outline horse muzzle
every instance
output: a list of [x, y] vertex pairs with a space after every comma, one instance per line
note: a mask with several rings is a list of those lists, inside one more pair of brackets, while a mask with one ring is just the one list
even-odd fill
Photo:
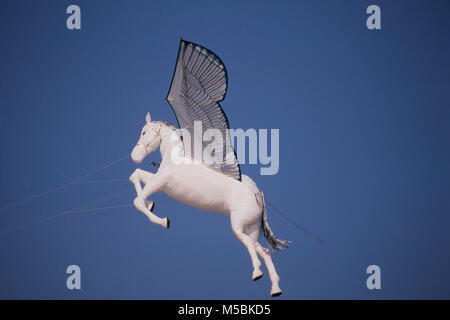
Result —
[[147, 155], [147, 151], [145, 147], [139, 144], [133, 148], [133, 149], [131, 153], [131, 158], [134, 163], [139, 164], [142, 162]]

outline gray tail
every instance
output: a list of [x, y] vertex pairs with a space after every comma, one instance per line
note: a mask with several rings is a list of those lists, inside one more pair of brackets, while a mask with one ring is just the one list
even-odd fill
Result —
[[288, 247], [288, 244], [292, 241], [285, 240], [281, 240], [276, 237], [272, 231], [269, 225], [267, 216], [265, 203], [264, 196], [262, 191], [259, 192], [261, 192], [262, 202], [262, 207], [261, 226], [264, 235], [273, 251], [278, 251]]

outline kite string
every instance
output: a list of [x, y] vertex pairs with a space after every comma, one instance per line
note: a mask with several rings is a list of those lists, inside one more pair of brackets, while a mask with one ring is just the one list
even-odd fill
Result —
[[129, 157], [129, 154], [127, 154], [115, 160], [104, 166], [94, 170], [74, 180], [74, 182], [77, 182], [82, 180], [94, 174], [103, 170], [120, 162], [124, 160], [125, 158]]
[[109, 179], [105, 180], [92, 180], [80, 181], [73, 183], [76, 184], [91, 184], [108, 183], [121, 182], [130, 181], [127, 179]]
[[305, 228], [299, 225], [294, 221], [291, 219], [280, 210], [277, 208], [266, 199], [264, 201], [271, 207], [280, 215], [297, 228], [302, 231], [316, 239], [319, 242], [323, 245], [326, 246], [326, 243], [319, 237]]
[[[120, 182], [127, 181], [127, 179], [118, 179], [100, 180], [82, 181], [82, 180], [115, 164], [125, 159], [128, 155], [128, 154], [116, 160], [115, 160], [104, 166], [96, 169], [88, 173], [73, 180], [46, 191], [34, 195], [28, 198], [5, 206], [0, 209], [1, 212], [9, 208], [16, 207], [25, 203], [74, 184], [92, 184], [101, 183]], [[97, 211], [131, 206], [131, 204], [96, 208], [82, 209], [88, 206], [119, 195], [125, 193], [126, 191], [121, 192], [106, 196], [101, 198], [87, 203], [74, 209], [64, 211], [55, 215], [36, 220], [14, 227], [8, 229], [0, 230], [0, 234], [15, 230], [38, 223], [62, 216], [79, 212]], [[326, 246], [326, 243], [316, 235], [298, 224], [287, 216], [267, 200], [264, 201], [280, 215], [297, 228], [313, 237], [322, 244]], [[156, 167], [158, 163], [152, 162]]]
[[23, 200], [18, 201], [2, 207], [0, 208], [0, 212], [8, 209], [22, 205], [28, 202], [42, 197], [46, 195], [65, 188], [71, 185], [83, 183], [82, 180], [109, 167], [110, 167], [120, 162], [129, 156], [128, 154], [105, 165], [79, 177], [69, 182], [65, 183], [53, 188], [43, 192], [38, 193]]
[[[319, 237], [305, 228], [299, 225], [280, 210], [272, 204], [266, 199], [264, 199], [265, 202], [276, 211], [276, 212], [301, 231], [311, 236], [317, 240], [320, 243], [326, 247], [326, 243]], [[159, 168], [160, 164], [152, 160], [151, 164], [156, 167]]]
[[77, 207], [73, 209], [67, 210], [64, 211], [51, 216], [35, 220], [13, 227], [6, 229], [0, 230], [0, 235], [5, 233], [19, 229], [39, 223], [43, 222], [62, 216], [66, 215], [80, 212], [84, 212], [104, 210], [125, 207], [130, 207], [132, 204], [111, 206], [105, 207], [95, 208], [91, 208], [83, 209], [91, 205], [102, 201], [108, 199], [118, 196], [125, 193], [130, 190], [123, 190], [123, 191], [102, 197], [102, 198], [89, 202], [81, 206]]
[[[277, 208], [266, 199], [263, 200], [271, 207], [280, 215], [285, 219], [292, 224], [301, 231], [313, 237], [314, 238], [323, 245], [326, 246], [326, 243], [319, 237], [305, 228], [299, 225], [285, 214], [279, 209]], [[152, 160], [151, 164], [156, 167], [159, 168], [160, 164]]]

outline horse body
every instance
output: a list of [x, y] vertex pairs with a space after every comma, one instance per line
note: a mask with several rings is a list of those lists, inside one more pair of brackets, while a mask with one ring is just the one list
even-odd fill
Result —
[[[134, 184], [137, 195], [134, 201], [135, 207], [146, 215], [153, 222], [169, 229], [169, 218], [160, 218], [152, 212], [153, 202], [146, 199], [155, 192], [164, 192], [174, 199], [188, 205], [202, 210], [221, 213], [230, 217], [232, 230], [238, 239], [242, 242], [249, 252], [254, 270], [252, 276], [253, 281], [259, 279], [263, 274], [260, 269], [261, 263], [258, 258], [258, 254], [266, 264], [272, 284], [271, 295], [275, 296], [280, 295], [279, 280], [268, 249], [263, 248], [258, 242], [261, 224], [265, 235], [270, 244], [276, 248], [286, 246], [286, 242], [276, 238], [271, 231], [265, 215], [264, 198], [262, 193], [256, 185], [248, 176], [242, 175], [242, 181], [235, 180], [211, 169], [201, 163], [196, 163], [184, 157], [182, 141], [174, 128], [163, 122], [156, 121], [152, 122], [148, 113], [147, 122], [142, 131], [141, 136], [131, 155], [134, 162], [139, 163], [150, 153], [159, 147], [162, 159], [161, 165], [155, 174], [137, 168], [130, 177], [130, 181]], [[140, 186], [142, 181], [145, 187]]]
[[[233, 201], [235, 201], [235, 193], [233, 190], [236, 188], [242, 189], [243, 184], [231, 178], [223, 179], [223, 175], [201, 165], [193, 164], [181, 164], [170, 168], [168, 175], [168, 182], [163, 191], [176, 200], [201, 210], [222, 213], [220, 214], [230, 215]], [[162, 167], [163, 173], [166, 168]]]

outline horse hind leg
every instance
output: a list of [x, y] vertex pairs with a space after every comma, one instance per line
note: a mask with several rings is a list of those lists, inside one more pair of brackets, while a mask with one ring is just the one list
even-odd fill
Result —
[[255, 242], [256, 251], [261, 257], [264, 261], [267, 269], [269, 273], [269, 275], [272, 285], [271, 289], [270, 294], [273, 297], [278, 296], [282, 294], [282, 290], [280, 289], [279, 284], [280, 279], [277, 273], [271, 257], [270, 252], [267, 248], [263, 248], [259, 242]]
[[261, 267], [261, 263], [257, 255], [256, 249], [252, 240], [249, 235], [244, 232], [245, 224], [242, 223], [241, 214], [235, 213], [231, 213], [231, 226], [233, 231], [235, 235], [240, 241], [247, 249], [251, 258], [253, 268], [252, 279], [254, 281], [262, 277], [263, 274], [260, 268]]
[[265, 264], [268, 271], [272, 286], [271, 288], [270, 295], [273, 297], [278, 296], [282, 294], [282, 290], [280, 289], [279, 284], [280, 279], [278, 275], [271, 257], [270, 252], [267, 248], [262, 247], [258, 240], [259, 238], [259, 234], [260, 230], [259, 223], [256, 223], [250, 227], [249, 234], [254, 244], [257, 254], [263, 259]]

